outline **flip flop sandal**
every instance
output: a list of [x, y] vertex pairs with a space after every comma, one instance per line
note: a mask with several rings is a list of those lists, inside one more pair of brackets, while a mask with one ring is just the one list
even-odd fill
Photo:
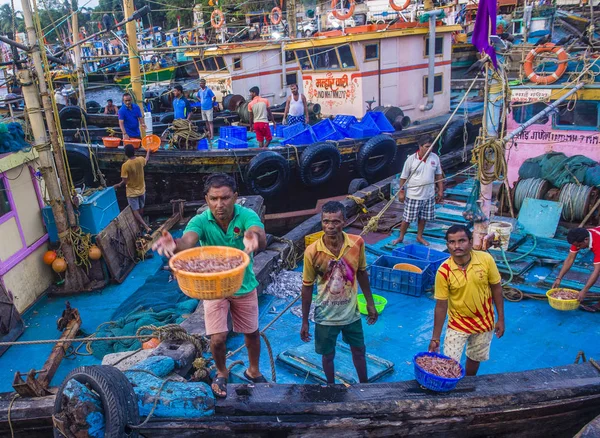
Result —
[[212, 385], [217, 385], [218, 388], [221, 393], [225, 393], [223, 394], [225, 395], [219, 394], [213, 390], [213, 394], [218, 398], [226, 398], [227, 396], [227, 388], [228, 378], [219, 376], [214, 378], [211, 385], [211, 389], [212, 389]]
[[595, 313], [600, 311], [600, 308], [599, 308], [595, 306], [589, 306], [581, 304], [580, 307], [581, 309], [586, 311], [588, 312]]
[[263, 375], [253, 378], [248, 375], [247, 370], [245, 370], [243, 374], [243, 375], [245, 378], [253, 383], [269, 383]]

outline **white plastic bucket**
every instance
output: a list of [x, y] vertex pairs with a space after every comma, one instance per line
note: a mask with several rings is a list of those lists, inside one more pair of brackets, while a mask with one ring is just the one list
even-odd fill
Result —
[[490, 222], [488, 229], [488, 234], [495, 233], [495, 240], [500, 240], [502, 249], [506, 252], [508, 250], [510, 238], [513, 226], [511, 223], [505, 222]]

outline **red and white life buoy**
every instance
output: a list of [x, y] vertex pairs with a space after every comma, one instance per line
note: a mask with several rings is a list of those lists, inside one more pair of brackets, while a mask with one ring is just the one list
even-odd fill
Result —
[[411, 2], [411, 0], [406, 0], [404, 4], [400, 5], [401, 6], [396, 5], [395, 0], [389, 0], [389, 4], [391, 8], [395, 11], [399, 12], [404, 10], [407, 9]]
[[[212, 27], [216, 29], [220, 29], [224, 24], [225, 20], [223, 12], [219, 9], [215, 9], [211, 14], [211, 23]], [[218, 20], [217, 22], [217, 18], [218, 16]]]
[[338, 2], [341, 0], [332, 0], [331, 4], [332, 12], [333, 16], [339, 20], [345, 20], [350, 18], [353, 16], [355, 8], [355, 0], [349, 0], [350, 2], [350, 6], [346, 13], [344, 14], [339, 10], [337, 8]]
[[[524, 70], [528, 80], [537, 84], [548, 85], [554, 83], [563, 75], [567, 68], [567, 63], [569, 58], [567, 52], [562, 48], [551, 43], [547, 43], [531, 50], [525, 59]], [[534, 72], [533, 62], [537, 55], [542, 53], [553, 53], [557, 56], [559, 63], [556, 71], [551, 74], [544, 74], [542, 73], [538, 74]]]
[[271, 11], [270, 16], [270, 20], [272, 25], [277, 25], [281, 23], [282, 19], [282, 12], [281, 8], [277, 7], [274, 7]]

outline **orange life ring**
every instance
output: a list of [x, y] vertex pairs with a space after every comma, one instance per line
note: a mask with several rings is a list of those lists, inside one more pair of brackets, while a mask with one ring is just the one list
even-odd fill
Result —
[[391, 8], [395, 11], [399, 12], [404, 10], [407, 9], [410, 4], [411, 0], [406, 0], [404, 4], [400, 6], [396, 5], [395, 0], [389, 0], [389, 4]]
[[355, 0], [349, 0], [350, 2], [350, 6], [346, 14], [343, 14], [336, 8], [338, 3], [341, 0], [332, 0], [331, 4], [332, 12], [333, 16], [339, 20], [344, 20], [348, 19], [352, 17], [355, 9]]
[[[270, 16], [270, 20], [272, 25], [277, 25], [281, 23], [282, 19], [282, 12], [281, 8], [277, 7], [274, 7], [271, 11]], [[277, 13], [277, 18], [275, 21], [274, 17]]]
[[[525, 59], [524, 70], [527, 77], [530, 81], [537, 84], [548, 85], [554, 83], [563, 75], [567, 68], [568, 55], [564, 49], [551, 43], [547, 43], [531, 50]], [[543, 74], [538, 75], [534, 71], [533, 66], [533, 62], [536, 56], [542, 53], [553, 53], [557, 56], [559, 63], [556, 71], [549, 75]]]
[[[223, 12], [219, 9], [215, 9], [211, 14], [211, 23], [212, 27], [216, 29], [220, 29], [224, 24], [225, 20]], [[216, 19], [217, 15], [219, 17], [219, 21], [217, 24]]]

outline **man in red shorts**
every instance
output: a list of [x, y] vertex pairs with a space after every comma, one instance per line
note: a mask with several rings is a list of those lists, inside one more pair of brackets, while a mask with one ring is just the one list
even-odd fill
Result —
[[268, 100], [261, 97], [259, 88], [255, 86], [249, 90], [251, 99], [252, 99], [248, 106], [250, 126], [250, 130], [254, 130], [260, 148], [268, 147], [272, 139], [272, 135], [269, 125], [269, 120], [272, 120], [274, 129], [275, 129], [276, 125], [272, 114], [270, 110], [270, 104]]

